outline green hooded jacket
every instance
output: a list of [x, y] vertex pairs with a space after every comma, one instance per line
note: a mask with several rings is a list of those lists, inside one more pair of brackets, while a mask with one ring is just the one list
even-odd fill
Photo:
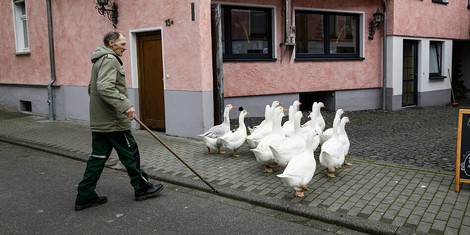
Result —
[[92, 131], [101, 132], [109, 132], [130, 130], [131, 126], [131, 120], [125, 115], [125, 111], [134, 106], [128, 98], [125, 76], [125, 71], [122, 66], [122, 62], [113, 50], [104, 46], [99, 46], [93, 53], [91, 59], [93, 65], [91, 75], [91, 79], [88, 87], [88, 91], [90, 98], [90, 126]]

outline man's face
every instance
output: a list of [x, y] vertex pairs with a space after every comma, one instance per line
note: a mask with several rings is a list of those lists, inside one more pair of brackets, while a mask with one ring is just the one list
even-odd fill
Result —
[[121, 34], [119, 38], [114, 41], [110, 41], [110, 47], [117, 55], [121, 57], [126, 49], [125, 47], [127, 42], [126, 43], [126, 38]]

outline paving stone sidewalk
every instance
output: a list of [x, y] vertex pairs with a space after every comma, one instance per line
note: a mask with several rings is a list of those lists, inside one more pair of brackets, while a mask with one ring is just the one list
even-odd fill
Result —
[[[239, 151], [241, 156], [237, 158], [208, 153], [202, 142], [194, 139], [167, 136], [161, 133], [156, 132], [172, 149], [218, 190], [220, 195], [264, 206], [374, 234], [410, 234], [414, 233], [445, 234], [461, 234], [470, 229], [470, 211], [469, 207], [470, 189], [469, 185], [464, 185], [459, 193], [454, 191], [455, 146], [458, 108], [445, 106], [437, 107], [408, 109], [395, 112], [372, 111], [346, 112], [351, 120], [346, 129], [351, 140], [350, 161], [354, 165], [340, 170], [335, 179], [326, 178], [325, 169], [319, 166], [304, 198], [295, 198], [292, 190], [284, 186], [276, 176], [283, 169], [275, 169], [272, 174], [263, 173], [263, 167], [258, 163], [246, 144]], [[49, 121], [43, 117], [14, 113], [0, 112], [0, 141], [14, 143], [86, 161], [91, 150], [91, 135], [87, 123], [74, 121]], [[141, 152], [142, 167], [154, 178], [203, 190], [210, 191], [202, 182], [167, 150], [143, 130], [133, 130]], [[123, 169], [114, 155], [108, 164], [111, 168]], [[334, 113], [325, 111], [324, 115], [327, 123], [331, 123]], [[246, 121], [255, 125], [258, 119], [251, 119]], [[318, 150], [316, 156], [318, 163]]]

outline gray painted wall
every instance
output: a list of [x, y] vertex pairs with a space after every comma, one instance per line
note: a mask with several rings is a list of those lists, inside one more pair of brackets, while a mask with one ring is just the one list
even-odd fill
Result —
[[66, 119], [89, 121], [89, 98], [88, 94], [87, 87], [67, 86], [63, 86], [63, 93], [65, 116]]
[[[32, 86], [6, 85], [2, 84], [0, 87], [0, 109], [15, 112], [22, 112], [20, 102], [21, 100], [31, 102], [32, 110], [32, 114], [40, 116], [48, 117], [49, 113], [49, 107], [47, 102], [48, 96], [47, 86]], [[58, 87], [54, 87], [55, 115], [57, 120], [62, 120], [66, 119], [71, 120], [89, 121], [89, 98], [87, 90], [87, 87], [69, 86], [62, 86]], [[135, 105], [138, 113], [138, 103], [137, 94], [134, 89], [128, 89], [129, 97], [132, 102], [136, 102]], [[137, 128], [137, 126], [134, 122], [132, 127]]]
[[[438, 90], [418, 93], [418, 102], [417, 106], [422, 106], [420, 107], [429, 106], [439, 106], [446, 105], [450, 103], [451, 92], [449, 88], [445, 90]], [[399, 95], [395, 95], [393, 96], [389, 95], [389, 101], [394, 102], [392, 103], [388, 103], [387, 111], [388, 110], [392, 110], [394, 111], [402, 109], [402, 96], [401, 94]], [[393, 92], [390, 88], [390, 95]]]
[[[0, 87], [0, 108], [7, 111], [18, 112], [22, 112], [26, 110], [22, 109], [21, 101], [31, 102], [31, 113], [35, 114], [35, 115], [47, 117], [49, 115], [48, 96], [48, 91], [46, 85], [26, 85], [28, 86], [14, 85], [2, 84]], [[62, 107], [62, 91], [59, 86], [53, 88], [54, 92], [55, 100], [57, 107]], [[58, 119], [64, 119], [64, 113], [62, 109], [56, 107], [55, 114]]]
[[[64, 118], [70, 120], [89, 121], [89, 102], [88, 87], [78, 86], [63, 86], [62, 89], [63, 99], [61, 99], [63, 104], [62, 107], [56, 106], [65, 111], [64, 112]], [[138, 94], [137, 89], [128, 89], [128, 94], [129, 98], [134, 105], [136, 110], [136, 115], [139, 116], [139, 110]], [[137, 122], [133, 122], [132, 125], [133, 128], [138, 128]]]
[[212, 99], [212, 91], [208, 92], [178, 91], [170, 91], [166, 90], [165, 96], [166, 134], [194, 138], [198, 138], [197, 135], [203, 133], [214, 125], [214, 109]]
[[424, 92], [418, 93], [418, 105], [421, 106], [437, 106], [446, 105], [450, 103], [451, 92], [449, 88], [445, 90], [439, 90]]
[[351, 90], [335, 91], [335, 110], [341, 108], [347, 111], [352, 111], [374, 109], [382, 109], [382, 89], [363, 89], [359, 90]]
[[[204, 92], [180, 91], [165, 91], [166, 134], [171, 135], [194, 138], [214, 125], [213, 98], [212, 91]], [[15, 112], [21, 112], [20, 100], [30, 101], [33, 114], [47, 117], [49, 109], [47, 102], [47, 86], [26, 86], [2, 84], [0, 88], [0, 109]], [[86, 87], [63, 86], [54, 88], [56, 119], [69, 119], [89, 121], [89, 99]], [[335, 109], [342, 108], [348, 111], [374, 109], [381, 109], [381, 89], [366, 89], [358, 90], [337, 91], [324, 98], [326, 103]], [[238, 107], [231, 112], [230, 118], [238, 118], [239, 113], [238, 108], [242, 107], [250, 113], [248, 117], [264, 117], [264, 110], [266, 105], [270, 104], [275, 100], [281, 101], [286, 108], [299, 98], [299, 94], [284, 94], [282, 95], [273, 95], [246, 97], [233, 97], [225, 99], [225, 104], [232, 104]], [[450, 101], [450, 89], [418, 93], [418, 106], [448, 105]], [[393, 89], [387, 89], [387, 110], [401, 110], [401, 95], [393, 95]], [[128, 89], [129, 97], [134, 103], [139, 116], [138, 89]], [[137, 124], [133, 121], [133, 128], [138, 128]]]
[[402, 109], [402, 96], [401, 94], [397, 95], [393, 95], [393, 88], [387, 88], [387, 110], [398, 110]]
[[265, 109], [266, 105], [271, 105], [273, 101], [277, 100], [282, 102], [282, 106], [288, 109], [289, 107], [294, 101], [299, 99], [299, 94], [283, 94], [279, 95], [269, 95], [261, 96], [239, 97], [233, 97], [225, 98], [225, 104], [233, 104], [236, 108], [231, 110], [230, 117], [231, 119], [239, 117], [239, 113], [238, 109], [241, 107], [249, 112], [248, 117], [264, 117], [265, 113]]

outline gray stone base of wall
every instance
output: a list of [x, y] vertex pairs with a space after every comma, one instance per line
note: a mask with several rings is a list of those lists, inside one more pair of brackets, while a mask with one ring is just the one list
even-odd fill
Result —
[[[170, 135], [194, 138], [214, 125], [214, 112], [212, 91], [204, 92], [180, 91], [170, 91], [166, 90], [165, 95], [166, 134]], [[46, 85], [20, 85], [0, 84], [0, 109], [15, 112], [26, 112], [45, 117], [49, 116], [48, 93]], [[328, 110], [335, 110], [341, 108], [347, 111], [382, 109], [382, 89], [361, 89], [359, 90], [351, 90], [324, 92], [319, 92], [314, 101], [323, 101]], [[89, 121], [89, 111], [87, 87], [66, 86], [54, 87], [54, 108], [55, 118], [59, 120], [72, 120]], [[238, 118], [239, 110], [244, 109], [250, 113], [250, 117], [264, 117], [265, 106], [270, 104], [275, 100], [280, 100], [287, 109], [295, 100], [299, 100], [299, 93], [287, 94], [241, 97], [233, 97], [225, 98], [224, 104], [232, 104], [237, 107], [231, 112], [230, 118]], [[450, 89], [418, 93], [418, 106], [433, 106], [450, 104]], [[387, 89], [387, 110], [398, 110], [403, 108], [401, 104], [401, 95], [393, 95], [393, 89]], [[129, 97], [134, 103], [139, 116], [138, 89], [129, 89]], [[133, 128], [138, 128], [137, 124], [133, 123]]]
[[[335, 110], [341, 108], [347, 111], [378, 109], [382, 107], [381, 101], [382, 89], [362, 89], [360, 90], [329, 91], [316, 92], [316, 94], [310, 96], [312, 100], [300, 100], [300, 96], [298, 93], [288, 94], [273, 95], [225, 98], [225, 104], [229, 103], [247, 110], [250, 114], [250, 117], [263, 117], [265, 108], [266, 105], [270, 105], [274, 100], [278, 100], [282, 102], [284, 107], [288, 108], [295, 100], [299, 100], [304, 103], [323, 102], [327, 110]], [[238, 118], [238, 112], [231, 112], [231, 118]], [[311, 108], [307, 106], [306, 110], [311, 110]]]
[[[451, 103], [451, 89], [445, 90], [438, 90], [418, 93], [417, 98], [417, 104], [411, 107], [439, 106], [446, 105]], [[393, 95], [393, 89], [387, 89], [388, 96], [387, 105], [387, 110], [398, 110], [411, 106], [402, 106], [402, 95]]]
[[334, 111], [340, 108], [346, 111], [352, 111], [365, 110], [378, 109], [382, 108], [382, 89], [360, 89], [356, 90], [348, 90], [336, 91], [334, 97]]
[[299, 99], [299, 94], [278, 94], [276, 95], [250, 96], [248, 97], [233, 97], [225, 98], [225, 104], [231, 104], [235, 106], [237, 110], [232, 110], [230, 117], [233, 118], [238, 118], [240, 108], [248, 111], [250, 117], [265, 117], [265, 109], [266, 105], [271, 105], [273, 101], [277, 100], [282, 103], [283, 107], [288, 108], [294, 101]]
[[166, 133], [170, 135], [194, 138], [198, 138], [197, 134], [202, 134], [214, 125], [214, 111], [212, 91], [208, 92], [180, 91], [165, 90], [165, 111]]
[[[0, 109], [13, 112], [22, 112], [29, 113], [40, 116], [48, 117], [49, 113], [48, 92], [47, 85], [27, 85], [5, 84], [0, 84]], [[58, 107], [63, 106], [61, 97], [62, 93], [61, 87], [53, 86], [53, 91], [55, 106]], [[56, 108], [54, 111], [54, 116], [60, 119], [64, 118], [62, 109]]]

